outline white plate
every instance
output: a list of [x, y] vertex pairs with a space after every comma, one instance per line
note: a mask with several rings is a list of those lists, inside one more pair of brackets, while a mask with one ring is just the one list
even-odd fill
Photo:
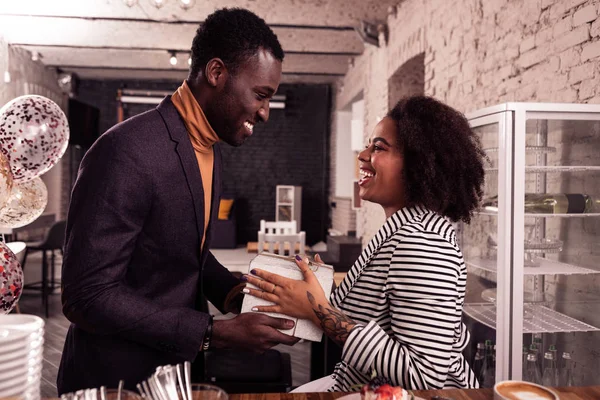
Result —
[[26, 374], [21, 376], [7, 380], [2, 380], [0, 383], [0, 397], [5, 397], [6, 395], [2, 396], [1, 393], [9, 390], [12, 391], [17, 390], [20, 392], [27, 388], [28, 382]]
[[0, 362], [0, 375], [16, 368], [25, 367], [32, 367], [36, 366], [42, 362], [42, 353], [32, 357], [27, 358], [21, 357], [5, 361]]
[[43, 353], [43, 347], [39, 347], [35, 348], [30, 348], [26, 347], [22, 348], [15, 348], [11, 350], [4, 352], [0, 351], [0, 366], [5, 362], [10, 361], [21, 358], [22, 359], [27, 358], [31, 358], [36, 357]]
[[[361, 400], [361, 396], [360, 393], [356, 392], [358, 393], [354, 393], [337, 398], [336, 400]], [[414, 400], [427, 400], [421, 397], [415, 396], [414, 396]], [[409, 394], [409, 399], [411, 398]]]
[[14, 380], [20, 379], [26, 382], [29, 368], [27, 365], [22, 365], [5, 372], [0, 373], [0, 382], [4, 382]]
[[41, 379], [41, 370], [37, 371], [30, 375], [24, 375], [19, 377], [4, 381], [0, 381], [0, 398], [11, 396], [15, 395], [6, 393], [14, 393], [16, 390], [19, 394], [26, 390], [30, 390], [31, 387], [35, 388], [39, 388], [40, 383]]
[[30, 332], [44, 327], [44, 320], [41, 318], [33, 315], [23, 314], [7, 314], [5, 315], [0, 315], [0, 326], [5, 327], [16, 327], [21, 330], [25, 330]]
[[343, 396], [335, 400], [360, 400], [361, 398], [360, 393], [354, 393]]
[[31, 342], [17, 342], [5, 345], [0, 345], [0, 359], [6, 359], [10, 355], [17, 353], [21, 354], [25, 352], [26, 353], [33, 351], [40, 351], [43, 347], [43, 340], [38, 340]]
[[31, 332], [24, 331], [16, 328], [12, 326], [2, 326], [0, 329], [0, 348], [5, 345], [16, 343], [26, 342]]

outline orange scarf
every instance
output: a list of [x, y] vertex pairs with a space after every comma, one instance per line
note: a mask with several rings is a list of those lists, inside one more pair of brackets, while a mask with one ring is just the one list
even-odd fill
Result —
[[202, 250], [205, 241], [207, 228], [210, 220], [211, 210], [213, 169], [214, 165], [214, 158], [213, 145], [220, 140], [210, 125], [203, 111], [193, 95], [186, 81], [181, 85], [173, 94], [171, 99], [175, 107], [181, 116], [188, 131], [191, 142], [195, 152], [198, 163], [204, 191], [205, 216], [204, 221], [204, 233], [201, 245]]

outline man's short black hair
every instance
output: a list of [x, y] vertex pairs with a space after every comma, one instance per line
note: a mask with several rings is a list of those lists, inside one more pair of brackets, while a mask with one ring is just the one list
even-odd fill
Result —
[[398, 144], [404, 156], [404, 182], [408, 203], [412, 205], [421, 205], [442, 215], [455, 222], [461, 220], [469, 224], [473, 212], [478, 208], [483, 194], [484, 174], [484, 161], [487, 157], [482, 149], [479, 138], [470, 127], [467, 120], [463, 114], [433, 98], [425, 96], [414, 96], [401, 99], [387, 115], [396, 122], [398, 133]]
[[251, 57], [257, 54], [259, 48], [263, 48], [271, 53], [278, 61], [283, 61], [284, 53], [276, 36], [264, 20], [248, 10], [239, 8], [223, 8], [208, 16], [198, 29], [193, 41], [191, 51], [191, 59], [190, 76], [195, 77], [203, 70], [209, 60], [220, 57], [231, 74], [235, 74], [239, 67]]

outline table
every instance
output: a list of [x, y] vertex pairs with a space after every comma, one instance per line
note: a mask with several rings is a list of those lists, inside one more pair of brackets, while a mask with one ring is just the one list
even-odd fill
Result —
[[[349, 393], [333, 392], [331, 393], [278, 393], [256, 394], [233, 394], [229, 395], [229, 400], [334, 400]], [[428, 400], [435, 396], [456, 400], [493, 400], [493, 393], [492, 389], [448, 389], [446, 390], [436, 390], [414, 391], [414, 395], [424, 398]], [[562, 400], [596, 400], [600, 399], [600, 386], [589, 386], [587, 387], [579, 387], [555, 388]]]
[[[248, 242], [247, 245], [247, 252], [250, 253], [257, 253], [258, 251], [258, 242]], [[289, 253], [290, 247], [289, 243], [286, 242], [284, 245], [284, 249], [286, 253]], [[299, 243], [295, 243], [295, 253], [299, 253], [300, 249]], [[274, 251], [277, 252], [279, 247], [278, 243], [274, 243]], [[268, 243], [266, 243], [265, 242], [263, 250], [267, 251], [269, 250]], [[307, 246], [305, 250], [311, 249]]]
[[[332, 392], [330, 393], [274, 393], [252, 394], [229, 394], [229, 400], [333, 400], [348, 395], [348, 393], [338, 392]], [[415, 395], [429, 400], [434, 396], [439, 396], [446, 399], [461, 400], [493, 400], [493, 393], [492, 389], [448, 389], [444, 390], [432, 390], [414, 391]], [[600, 399], [600, 386], [588, 386], [581, 387], [553, 388], [559, 395], [561, 400], [596, 400]], [[59, 400], [54, 398], [46, 398], [42, 400]]]

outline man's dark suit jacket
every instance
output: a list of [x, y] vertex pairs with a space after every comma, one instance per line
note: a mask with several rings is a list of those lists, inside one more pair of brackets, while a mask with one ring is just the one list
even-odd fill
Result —
[[[204, 250], [200, 252], [205, 216], [203, 186], [196, 157], [183, 121], [170, 100], [166, 98], [157, 108], [118, 124], [100, 137], [83, 158], [73, 192], [68, 216], [62, 276], [63, 312], [72, 323], [67, 335], [57, 381], [59, 394], [92, 387], [116, 387], [121, 378], [130, 389], [151, 375], [157, 366], [195, 360], [210, 316], [198, 311], [200, 288], [215, 306], [222, 308], [227, 294], [239, 281], [222, 266], [208, 250], [212, 226], [208, 227]], [[216, 144], [213, 178], [212, 221], [217, 218], [221, 185], [221, 154]]]

